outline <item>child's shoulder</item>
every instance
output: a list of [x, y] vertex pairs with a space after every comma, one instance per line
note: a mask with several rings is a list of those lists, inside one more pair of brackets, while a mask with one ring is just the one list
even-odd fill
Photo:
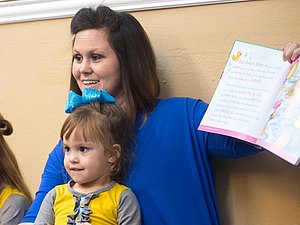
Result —
[[11, 195], [18, 195], [26, 197], [25, 196], [21, 191], [20, 191], [16, 188], [10, 185], [6, 185], [8, 186], [5, 186], [2, 190], [0, 194], [1, 198], [2, 199], [6, 199]]
[[69, 191], [68, 190], [69, 183], [65, 183], [67, 184], [63, 184], [55, 186], [53, 189], [48, 192], [48, 193], [51, 192], [55, 193], [57, 195], [61, 195]]
[[116, 182], [115, 182], [111, 189], [112, 190], [113, 190], [120, 193], [124, 191], [125, 190], [129, 190], [130, 188], [123, 184]]

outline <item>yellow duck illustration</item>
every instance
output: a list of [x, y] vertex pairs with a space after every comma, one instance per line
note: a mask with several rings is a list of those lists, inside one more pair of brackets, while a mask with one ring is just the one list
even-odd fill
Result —
[[237, 54], [232, 56], [232, 60], [237, 61], [238, 61], [242, 54], [239, 50], [237, 53]]

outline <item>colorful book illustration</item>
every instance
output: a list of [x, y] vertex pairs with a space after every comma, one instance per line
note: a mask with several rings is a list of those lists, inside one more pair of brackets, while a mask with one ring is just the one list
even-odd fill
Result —
[[198, 128], [200, 130], [231, 136], [261, 146], [293, 164], [298, 166], [300, 159], [300, 72], [299, 59], [291, 64], [283, 61], [281, 50], [253, 44], [241, 41], [235, 41], [228, 59], [221, 79], [208, 108]]

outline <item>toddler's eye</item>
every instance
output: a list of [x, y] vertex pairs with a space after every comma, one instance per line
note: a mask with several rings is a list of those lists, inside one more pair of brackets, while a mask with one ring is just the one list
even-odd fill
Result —
[[64, 149], [64, 152], [69, 152], [70, 150], [70, 148], [68, 147], [64, 147], [63, 151]]
[[80, 152], [87, 152], [89, 150], [85, 147], [80, 147], [79, 151], [80, 149]]

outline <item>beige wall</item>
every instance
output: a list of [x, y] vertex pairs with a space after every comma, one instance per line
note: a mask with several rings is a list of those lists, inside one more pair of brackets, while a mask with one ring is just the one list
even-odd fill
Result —
[[[266, 0], [202, 6], [140, 12], [134, 13], [149, 34], [157, 55], [160, 76], [163, 88], [162, 96], [190, 96], [209, 101], [215, 89], [234, 40], [238, 39], [279, 48], [289, 41], [295, 41], [300, 42], [300, 0]], [[52, 20], [5, 25], [0, 25], [0, 111], [13, 123], [15, 130], [14, 135], [6, 138], [15, 152], [24, 175], [33, 193], [36, 191], [47, 155], [58, 140], [60, 127], [66, 116], [63, 110], [68, 91], [71, 51], [71, 38], [69, 34], [69, 19]], [[293, 166], [269, 153], [265, 152], [248, 158], [235, 160], [218, 160], [216, 164], [216, 180], [218, 197], [223, 223], [229, 225], [253, 224], [258, 225], [293, 225], [300, 224], [300, 167]]]

